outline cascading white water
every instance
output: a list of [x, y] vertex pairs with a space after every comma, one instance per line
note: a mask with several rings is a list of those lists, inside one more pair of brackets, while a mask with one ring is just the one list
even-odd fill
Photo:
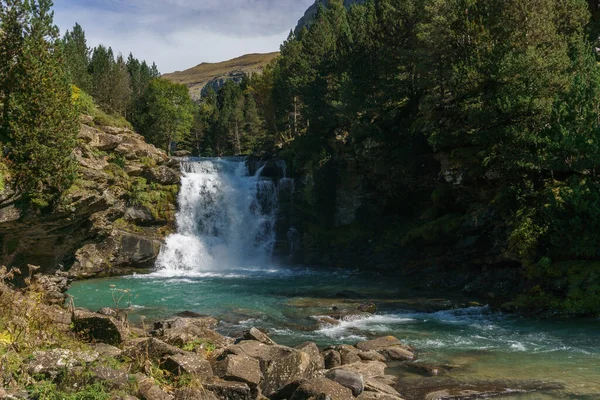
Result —
[[229, 158], [227, 159], [201, 159], [186, 161], [181, 164], [183, 174], [179, 199], [179, 210], [177, 216], [177, 233], [168, 237], [156, 262], [158, 274], [170, 276], [185, 275], [245, 267], [261, 266], [269, 263], [275, 242], [275, 232], [274, 228], [277, 210], [278, 189], [272, 180], [260, 179], [261, 167], [254, 176], [250, 176], [244, 158]]

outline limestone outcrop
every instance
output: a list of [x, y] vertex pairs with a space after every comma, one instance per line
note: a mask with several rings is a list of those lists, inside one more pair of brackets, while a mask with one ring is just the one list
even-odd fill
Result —
[[106, 126], [95, 126], [92, 118], [82, 118], [78, 145], [73, 154], [80, 164], [79, 177], [51, 210], [33, 211], [14, 202], [2, 203], [3, 198], [10, 194], [10, 187], [0, 197], [0, 264], [26, 269], [26, 264], [41, 265], [43, 273], [50, 273], [58, 269], [68, 270], [72, 278], [107, 276], [129, 273], [134, 269], [150, 267], [158, 256], [163, 238], [174, 229], [177, 196], [180, 176], [177, 162], [172, 160], [161, 150], [145, 142], [143, 137], [129, 129]]

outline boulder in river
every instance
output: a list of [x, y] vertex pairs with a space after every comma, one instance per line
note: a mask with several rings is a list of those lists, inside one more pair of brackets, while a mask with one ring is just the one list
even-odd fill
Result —
[[405, 400], [401, 398], [401, 397], [384, 393], [366, 391], [357, 397], [358, 400]]
[[243, 339], [246, 340], [254, 340], [269, 345], [275, 345], [276, 343], [265, 333], [256, 328], [253, 327], [243, 333]]
[[317, 379], [307, 380], [300, 383], [289, 399], [290, 400], [303, 400], [320, 399], [343, 400], [349, 400], [354, 397], [351, 390], [343, 386], [338, 383], [326, 378], [315, 378]]
[[356, 347], [364, 352], [372, 351], [376, 351], [386, 358], [387, 361], [399, 361], [414, 360], [415, 356], [412, 350], [409, 346], [405, 345], [399, 340], [391, 335], [361, 342], [356, 345]]
[[341, 369], [357, 373], [362, 375], [366, 378], [382, 376], [385, 374], [386, 364], [378, 361], [372, 361], [368, 362], [359, 362], [338, 367], [337, 367], [332, 370], [337, 370]]
[[326, 375], [325, 374], [326, 378], [330, 379], [351, 390], [355, 397], [361, 394], [365, 388], [365, 381], [362, 375], [352, 371], [339, 369], [329, 371]]

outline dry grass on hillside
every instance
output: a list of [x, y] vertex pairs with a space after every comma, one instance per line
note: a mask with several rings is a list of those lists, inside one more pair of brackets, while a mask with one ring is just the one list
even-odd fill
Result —
[[265, 54], [251, 54], [236, 58], [231, 60], [218, 63], [203, 63], [184, 71], [178, 71], [163, 75], [162, 77], [176, 83], [185, 84], [190, 90], [192, 97], [198, 98], [201, 91], [204, 87], [209, 82], [226, 76], [234, 71], [241, 71], [247, 74], [260, 71], [268, 64], [280, 54], [277, 52]]

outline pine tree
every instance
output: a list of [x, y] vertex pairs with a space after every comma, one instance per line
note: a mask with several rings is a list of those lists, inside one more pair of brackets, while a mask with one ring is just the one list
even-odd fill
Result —
[[265, 142], [265, 134], [264, 121], [261, 119], [252, 93], [248, 92], [244, 94], [243, 109], [243, 120], [242, 151], [244, 153], [251, 153], [256, 150]]
[[127, 109], [131, 101], [132, 96], [131, 79], [125, 63], [121, 54], [120, 53], [112, 67], [111, 76], [111, 109], [112, 111], [121, 115], [127, 117]]
[[112, 75], [114, 68], [114, 56], [112, 51], [113, 50], [102, 45], [100, 45], [94, 49], [90, 64], [91, 82], [91, 94], [99, 106], [104, 110], [108, 112], [112, 111], [111, 106], [112, 101], [111, 97], [112, 83]]
[[17, 191], [34, 206], [45, 207], [70, 186], [76, 175], [76, 163], [72, 154], [76, 142], [78, 123], [71, 97], [71, 87], [64, 61], [58, 29], [53, 23], [52, 2], [48, 0], [28, 1], [15, 0], [10, 2], [10, 7], [0, 8], [0, 29], [5, 35], [0, 43], [1, 71], [0, 95], [3, 105], [3, 112], [0, 122], [3, 134], [7, 139], [8, 157], [12, 163], [13, 174]]
[[85, 91], [89, 91], [90, 87], [90, 77], [88, 69], [90, 60], [90, 50], [87, 45], [84, 29], [76, 22], [72, 32], [67, 31], [63, 39], [64, 52], [66, 61], [73, 83], [77, 86]]

